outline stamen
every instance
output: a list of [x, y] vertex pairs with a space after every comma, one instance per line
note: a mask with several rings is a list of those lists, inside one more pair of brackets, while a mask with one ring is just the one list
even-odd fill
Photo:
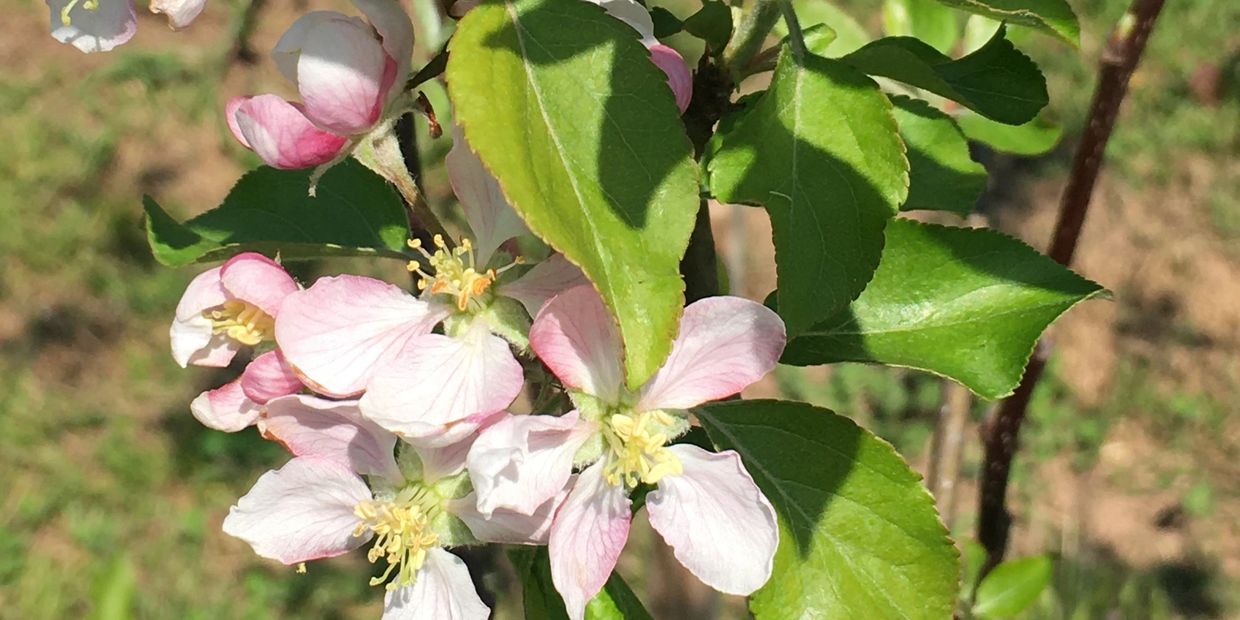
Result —
[[375, 541], [367, 556], [372, 564], [382, 558], [387, 561], [388, 567], [381, 576], [370, 579], [370, 585], [374, 586], [388, 581], [395, 571], [395, 578], [388, 582], [386, 588], [391, 590], [412, 584], [425, 561], [427, 552], [438, 545], [438, 537], [430, 528], [430, 524], [440, 510], [437, 499], [426, 488], [412, 487], [401, 492], [395, 499], [388, 501], [369, 500], [356, 505], [354, 513], [361, 521], [353, 532], [354, 536], [363, 536], [369, 531], [375, 535]]
[[213, 332], [217, 334], [225, 334], [230, 338], [246, 345], [253, 346], [273, 337], [274, 319], [256, 306], [240, 299], [231, 299], [220, 306], [202, 313], [204, 317], [212, 321]]
[[472, 241], [468, 238], [462, 239], [459, 245], [449, 249], [442, 236], [436, 235], [432, 240], [436, 250], [431, 254], [418, 239], [410, 239], [406, 245], [422, 254], [433, 273], [423, 270], [421, 261], [409, 261], [406, 267], [411, 272], [420, 276], [417, 286], [420, 291], [428, 291], [432, 294], [442, 294], [451, 296], [455, 299], [457, 310], [464, 312], [469, 308], [471, 301], [484, 295], [494, 283], [500, 274], [517, 265], [524, 263], [524, 259], [519, 257], [509, 264], [497, 269], [480, 270]]
[[675, 421], [667, 412], [656, 410], [633, 415], [615, 414], [610, 417], [605, 428], [605, 435], [614, 457], [605, 468], [604, 476], [611, 485], [623, 484], [630, 488], [636, 487], [638, 483], [655, 484], [666, 475], [680, 475], [683, 471], [681, 462], [666, 447], [671, 439], [661, 430], [675, 425]]

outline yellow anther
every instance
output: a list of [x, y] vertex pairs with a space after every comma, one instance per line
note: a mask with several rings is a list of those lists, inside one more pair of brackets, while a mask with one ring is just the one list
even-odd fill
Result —
[[217, 307], [203, 312], [203, 316], [211, 321], [214, 334], [225, 334], [230, 338], [243, 344], [252, 346], [273, 338], [274, 319], [256, 306], [238, 299], [232, 299]]
[[422, 246], [422, 242], [420, 238], [412, 238], [407, 241], [408, 248], [409, 247], [412, 249], [420, 249]]
[[663, 430], [672, 427], [676, 421], [666, 412], [656, 410], [633, 415], [625, 414], [614, 414], [608, 420], [605, 432], [613, 457], [604, 470], [605, 479], [612, 485], [623, 484], [630, 488], [636, 487], [638, 483], [655, 484], [666, 475], [680, 475], [683, 471], [681, 462], [667, 448], [670, 439]]
[[414, 260], [407, 261], [406, 269], [410, 272], [417, 272], [421, 270], [421, 265], [418, 261]]
[[370, 585], [374, 586], [389, 580], [395, 571], [396, 577], [385, 586], [390, 590], [412, 584], [425, 561], [427, 552], [438, 545], [438, 536], [430, 529], [430, 524], [440, 509], [437, 498], [426, 489], [417, 487], [404, 490], [394, 500], [384, 501], [369, 500], [356, 505], [354, 513], [361, 521], [352, 534], [360, 537], [371, 531], [375, 537], [374, 543], [367, 556], [372, 564], [382, 558], [386, 560], [388, 566], [382, 576], [370, 579]]

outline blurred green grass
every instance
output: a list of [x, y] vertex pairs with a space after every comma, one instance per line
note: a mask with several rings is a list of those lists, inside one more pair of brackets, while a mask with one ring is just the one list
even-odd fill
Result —
[[[0, 257], [0, 489], [0, 618], [375, 618], [381, 593], [365, 584], [366, 565], [357, 558], [316, 563], [305, 576], [260, 560], [218, 530], [224, 513], [260, 473], [284, 460], [280, 450], [249, 431], [230, 435], [205, 430], [187, 412], [191, 397], [228, 379], [228, 372], [176, 369], [167, 351], [166, 325], [192, 270], [167, 270], [153, 263], [145, 247], [138, 196], [213, 171], [159, 166], [159, 155], [144, 154], [136, 167], [127, 149], [193, 135], [248, 167], [256, 161], [229, 144], [217, 112], [221, 94], [220, 40], [207, 45], [165, 46], [152, 52], [132, 44], [85, 69], [62, 51], [38, 70], [0, 74], [0, 136]], [[1240, 142], [1240, 97], [1236, 92], [1240, 5], [1230, 0], [1169, 3], [1108, 154], [1122, 181], [1135, 188], [1173, 182], [1187, 161], [1210, 168], [1218, 179], [1204, 201], [1221, 238], [1240, 240], [1239, 178], [1234, 173]], [[1035, 463], [1068, 454], [1075, 467], [1088, 468], [1116, 421], [1135, 414], [1166, 439], [1164, 450], [1191, 451], [1201, 438], [1219, 434], [1233, 408], [1230, 395], [1167, 388], [1152, 379], [1149, 359], [1125, 359], [1112, 392], [1100, 405], [1083, 407], [1054, 369], [1036, 397], [1022, 459]], [[782, 368], [776, 379], [788, 396], [812, 400], [857, 418], [897, 445], [912, 460], [922, 458], [941, 394], [938, 379], [905, 371], [842, 364], [825, 379]], [[1039, 618], [1177, 617], [1199, 613], [1175, 602], [1185, 589], [1156, 571], [1134, 569], [1102, 552], [1086, 551], [1061, 562], [1055, 587], [1034, 615]], [[1026, 48], [1048, 72], [1055, 116], [1075, 135], [1084, 119], [1101, 39], [1127, 3], [1120, 0], [1074, 0], [1086, 33], [1081, 55], [1040, 38]], [[1185, 492], [1185, 510], [1205, 515], [1237, 497], [1229, 484], [1202, 478]], [[1217, 104], [1200, 103], [1191, 82], [1206, 64], [1215, 66], [1224, 86]], [[1068, 154], [1065, 148], [1030, 165], [1033, 178], [1061, 177]], [[1164, 475], [1167, 487], [1181, 488], [1197, 472], [1175, 470]], [[21, 5], [33, 25], [46, 23], [41, 3]], [[30, 33], [30, 45], [35, 51], [56, 45], [43, 31]], [[1214, 565], [1204, 562], [1206, 593], [1218, 589]], [[1235, 606], [1205, 610], [1220, 618], [1240, 613]], [[211, 207], [184, 201], [182, 214]], [[207, 181], [225, 189], [233, 179], [215, 178]], [[262, 26], [278, 33], [283, 22]]]

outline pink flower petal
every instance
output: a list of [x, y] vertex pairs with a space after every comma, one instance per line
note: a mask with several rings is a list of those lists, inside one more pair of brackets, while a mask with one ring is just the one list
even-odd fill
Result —
[[327, 131], [344, 136], [366, 133], [379, 118], [387, 94], [382, 89], [389, 60], [374, 30], [360, 18], [346, 18], [320, 22], [310, 29], [302, 45], [297, 67], [297, 86], [305, 107], [305, 114], [314, 124]]
[[468, 333], [456, 338], [437, 334], [422, 335], [411, 341], [402, 354], [375, 372], [360, 403], [363, 413], [370, 419], [391, 431], [410, 440], [427, 439], [443, 433], [448, 426], [480, 415], [487, 417], [505, 409], [519, 394], [523, 383], [523, 371], [504, 340], [491, 334], [478, 322]]
[[202, 314], [206, 310], [222, 305], [231, 298], [223, 286], [221, 278], [222, 267], [214, 267], [199, 274], [190, 282], [178, 303], [175, 314], [176, 318], [183, 321]]
[[332, 401], [304, 395], [295, 395], [275, 399], [267, 404], [265, 417], [259, 422], [263, 437], [283, 444], [294, 456], [320, 458], [342, 463], [358, 474], [382, 476], [395, 484], [404, 480], [393, 456], [397, 438], [361, 416], [355, 401]]
[[499, 508], [530, 515], [540, 506], [563, 490], [571, 475], [575, 453], [598, 429], [597, 423], [579, 420], [578, 412], [573, 411], [560, 417], [544, 415], [508, 415], [480, 434], [467, 456], [467, 466], [479, 497], [478, 511], [487, 516]]
[[414, 584], [389, 591], [385, 594], [385, 605], [382, 620], [487, 620], [491, 611], [482, 601], [475, 590], [466, 565], [460, 558], [445, 550], [436, 548], [428, 551], [425, 563], [417, 575]]
[[596, 396], [607, 402], [617, 402], [623, 380], [621, 341], [615, 321], [605, 307], [598, 293], [589, 284], [564, 291], [546, 303], [539, 312], [530, 330], [530, 344], [534, 351], [565, 385]]
[[461, 204], [462, 210], [474, 236], [473, 240], [478, 263], [485, 266], [497, 248], [507, 240], [527, 232], [526, 226], [507, 201], [496, 180], [486, 168], [465, 140], [462, 130], [458, 125], [454, 129], [452, 150], [446, 155], [445, 164], [453, 190]]
[[296, 282], [279, 264], [263, 255], [252, 252], [246, 252], [234, 256], [221, 266], [220, 279], [224, 288], [231, 296], [256, 305], [267, 314], [273, 317], [277, 316], [283, 299], [300, 288]]
[[693, 78], [690, 70], [683, 57], [674, 49], [662, 44], [657, 43], [649, 46], [652, 62], [665, 72], [668, 84], [672, 91], [679, 111], [683, 114], [687, 109], [692, 98], [693, 88]]
[[211, 367], [227, 367], [242, 345], [224, 334], [215, 334], [212, 321], [200, 315], [195, 315], [186, 320], [175, 319], [170, 329], [170, 339], [173, 358], [183, 368], [192, 365]]
[[485, 516], [477, 510], [478, 497], [475, 491], [449, 502], [447, 511], [461, 519], [475, 536], [481, 541], [508, 544], [547, 545], [551, 526], [558, 509], [568, 494], [568, 488], [562, 488], [560, 492], [537, 507], [528, 515], [509, 510], [496, 510], [489, 516]]
[[230, 131], [236, 140], [248, 149], [254, 150], [246, 138], [237, 121], [237, 113], [241, 106], [249, 100], [249, 97], [233, 97], [226, 103], [225, 110], [225, 120]]
[[445, 307], [428, 304], [411, 296], [395, 286], [372, 278], [345, 275], [320, 279], [309, 288], [292, 294], [285, 298], [276, 322], [276, 339], [285, 358], [316, 391], [334, 397], [346, 397], [363, 392], [375, 371], [391, 363], [412, 338], [428, 333], [450, 311]]
[[773, 559], [779, 537], [775, 512], [743, 466], [738, 454], [732, 451], [715, 454], [687, 443], [668, 447], [683, 464], [683, 475], [666, 476], [659, 481], [657, 489], [647, 495], [646, 506], [651, 524], [672, 548], [676, 558], [704, 583], [721, 592], [737, 595], [748, 595], [765, 584], [771, 574]]
[[680, 326], [680, 332], [664, 365], [643, 388], [637, 411], [659, 409], [686, 409], [702, 403], [736, 394], [774, 368], [784, 348], [786, 336], [783, 322], [774, 312], [758, 303], [737, 297], [714, 297], [697, 301], [686, 307]]
[[345, 466], [334, 461], [309, 457], [299, 457], [291, 460], [280, 469], [263, 474], [250, 491], [233, 506], [223, 524], [224, 532], [250, 544], [258, 555], [291, 565], [310, 560], [341, 555], [364, 544], [368, 537], [353, 537], [354, 528], [360, 522], [353, 512], [358, 503], [372, 499], [372, 495], [364, 482]]
[[377, 32], [386, 55], [396, 63], [391, 69], [392, 80], [383, 87], [386, 97], [386, 102], [390, 103], [402, 93], [403, 88], [392, 88], [396, 80], [403, 80], [409, 73], [414, 40], [414, 31], [409, 17], [400, 3], [393, 0], [353, 0], [354, 5], [362, 12]]
[[61, 12], [68, 4], [70, 0], [47, 0], [50, 13], [50, 24], [52, 37], [63, 43], [71, 44], [84, 53], [106, 52], [128, 41], [136, 32], [137, 27], [136, 18], [132, 2], [125, 0], [116, 0], [108, 2], [100, 2], [98, 8], [94, 10], [87, 9], [84, 2], [78, 2], [69, 13], [71, 24], [66, 26], [61, 19]]
[[304, 386], [295, 372], [285, 361], [282, 355], [277, 351], [270, 351], [259, 356], [248, 364], [242, 374], [240, 381], [246, 397], [258, 404], [264, 404], [273, 399], [300, 392]]
[[209, 428], [226, 432], [234, 432], [242, 430], [255, 423], [261, 413], [261, 407], [247, 398], [241, 386], [241, 380], [236, 380], [214, 390], [203, 392], [191, 402], [190, 409], [195, 418]]
[[172, 29], [179, 30], [188, 26], [204, 9], [207, 0], [152, 0], [149, 7], [152, 13], [165, 14]]
[[547, 300], [562, 292], [574, 287], [589, 284], [588, 280], [582, 271], [561, 254], [556, 253], [535, 265], [527, 272], [513, 282], [500, 285], [496, 290], [497, 295], [513, 298], [523, 305], [532, 318], [536, 316]]
[[631, 503], [623, 486], [612, 486], [605, 481], [603, 475], [604, 462], [600, 461], [589, 467], [579, 475], [568, 497], [557, 513], [551, 529], [548, 546], [553, 582], [564, 600], [570, 620], [583, 620], [586, 604], [601, 590], [614, 568], [627, 539], [631, 520]]
[[248, 98], [236, 105], [230, 104], [236, 133], [240, 133], [240, 141], [255, 151], [264, 162], [273, 167], [283, 169], [296, 169], [309, 168], [330, 162], [338, 155], [348, 142], [346, 137], [325, 131], [314, 125], [297, 105], [271, 94], [266, 94]]

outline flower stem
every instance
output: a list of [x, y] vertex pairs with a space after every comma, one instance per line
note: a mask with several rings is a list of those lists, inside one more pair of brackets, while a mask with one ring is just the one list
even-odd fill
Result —
[[806, 46], [803, 33], [794, 9], [792, 4], [792, 0], [777, 0], [786, 25], [789, 31], [788, 39], [794, 55], [797, 60], [803, 60], [807, 52]]
[[737, 72], [748, 64], [761, 47], [779, 18], [780, 10], [776, 3], [782, 0], [756, 0], [755, 4], [742, 18], [732, 38], [724, 51], [722, 64], [735, 76], [741, 75]]
[[361, 146], [354, 154], [360, 161], [393, 184], [404, 199], [418, 225], [431, 235], [441, 235], [450, 248], [454, 245], [453, 239], [430, 208], [407, 166], [394, 127], [390, 125], [378, 128], [366, 138]]

